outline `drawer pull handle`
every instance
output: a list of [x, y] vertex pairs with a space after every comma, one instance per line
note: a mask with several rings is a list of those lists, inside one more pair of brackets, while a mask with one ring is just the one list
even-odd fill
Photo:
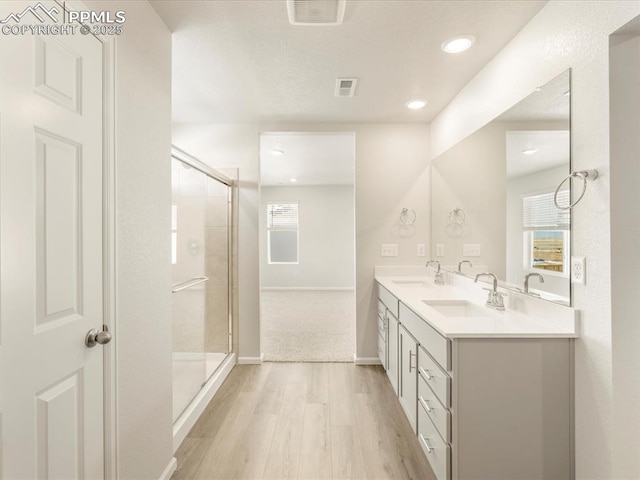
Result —
[[433, 451], [433, 447], [429, 445], [428, 441], [421, 433], [420, 435], [420, 439], [425, 447], [427, 451], [427, 453], [431, 453]]
[[410, 350], [409, 351], [409, 372], [411, 372], [414, 367], [412, 365], [412, 358], [416, 356], [417, 355]]
[[419, 399], [420, 402], [429, 414], [430, 413], [434, 410], [433, 409], [429, 404], [427, 400], [420, 396]]
[[421, 367], [420, 366], [420, 371], [427, 380], [432, 380], [434, 376], [430, 375], [429, 371], [424, 369]]

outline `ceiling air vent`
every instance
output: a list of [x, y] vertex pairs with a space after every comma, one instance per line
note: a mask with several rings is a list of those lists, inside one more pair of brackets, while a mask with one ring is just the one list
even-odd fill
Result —
[[346, 0], [287, 0], [287, 7], [289, 22], [294, 25], [339, 25], [343, 22]]
[[353, 97], [355, 93], [355, 90], [357, 82], [357, 78], [340, 78], [336, 80], [335, 95], [337, 97]]

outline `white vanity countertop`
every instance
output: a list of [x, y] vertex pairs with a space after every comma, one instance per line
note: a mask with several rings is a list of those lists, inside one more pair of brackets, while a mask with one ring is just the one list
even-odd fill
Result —
[[[578, 312], [574, 309], [512, 292], [506, 292], [505, 301], [506, 311], [497, 311], [484, 306], [487, 292], [482, 289], [488, 284], [473, 284], [473, 280], [466, 278], [458, 278], [452, 274], [445, 274], [445, 286], [434, 285], [433, 277], [421, 276], [376, 275], [375, 280], [402, 302], [406, 306], [446, 337], [451, 338], [578, 338]], [[446, 316], [423, 302], [425, 300], [465, 300], [483, 309], [479, 315], [462, 317]]]

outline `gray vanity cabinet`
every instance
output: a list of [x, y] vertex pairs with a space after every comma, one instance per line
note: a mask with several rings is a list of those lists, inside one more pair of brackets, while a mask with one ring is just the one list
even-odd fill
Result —
[[398, 350], [399, 342], [399, 324], [398, 320], [391, 312], [387, 312], [387, 350], [388, 354], [387, 365], [387, 375], [396, 394], [398, 394], [399, 376], [399, 354]]
[[387, 314], [385, 305], [379, 299], [378, 304], [377, 324], [378, 342], [378, 356], [384, 369], [387, 370], [388, 366], [387, 336]]
[[[399, 303], [396, 297], [383, 287], [378, 284], [378, 351], [380, 359], [395, 392], [399, 394], [399, 374], [398, 337], [398, 327]], [[381, 332], [380, 328], [381, 322], [385, 328], [384, 332]], [[384, 344], [381, 343], [384, 337]]]
[[399, 390], [398, 394], [400, 403], [411, 425], [414, 432], [417, 432], [417, 362], [418, 342], [401, 323], [399, 327]]
[[[438, 480], [474, 480], [480, 478], [496, 480], [573, 478], [572, 441], [572, 374], [573, 340], [569, 338], [531, 338], [445, 337], [380, 285], [377, 293], [385, 305], [395, 308], [396, 316], [386, 307], [386, 369], [401, 404], [417, 436], [418, 441]], [[394, 358], [398, 369], [394, 370]], [[392, 332], [397, 332], [397, 340]]]

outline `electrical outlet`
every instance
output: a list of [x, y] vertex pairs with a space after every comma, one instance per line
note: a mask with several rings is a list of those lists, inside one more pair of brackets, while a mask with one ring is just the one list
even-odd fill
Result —
[[436, 247], [436, 257], [443, 257], [445, 254], [445, 249], [444, 244], [437, 244]]
[[481, 255], [481, 245], [479, 244], [463, 244], [463, 256], [466, 257], [480, 257]]
[[398, 245], [396, 244], [381, 244], [381, 256], [384, 257], [397, 257], [398, 255]]
[[425, 244], [417, 244], [417, 256], [420, 257], [425, 257], [426, 255], [426, 251]]
[[580, 284], [585, 285], [586, 283], [586, 257], [571, 257], [571, 282]]

